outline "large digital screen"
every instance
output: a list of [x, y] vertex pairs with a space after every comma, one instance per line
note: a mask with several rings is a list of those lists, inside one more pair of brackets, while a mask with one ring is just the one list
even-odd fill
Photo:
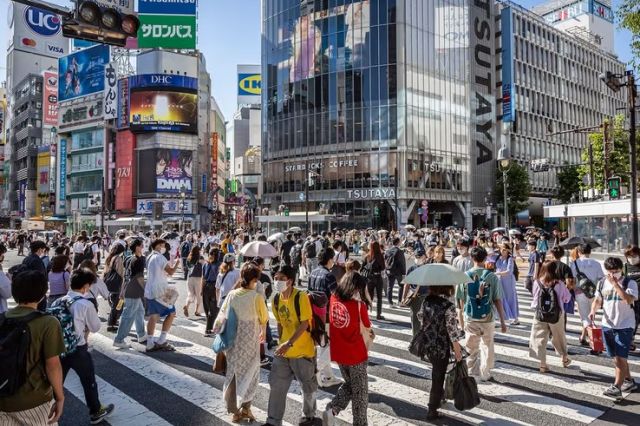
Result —
[[146, 90], [142, 91], [132, 91], [130, 97], [130, 127], [133, 132], [156, 131], [187, 132], [197, 133], [197, 112], [198, 98], [197, 94], [191, 93], [171, 92], [155, 90]]
[[[171, 194], [178, 194], [184, 189], [185, 193], [192, 194], [193, 160], [193, 152], [189, 151], [174, 149], [152, 149], [148, 150], [139, 151], [138, 172], [139, 180], [138, 185], [139, 193], [144, 194], [158, 193]], [[155, 168], [149, 167], [151, 163], [155, 164]]]
[[103, 45], [93, 47], [59, 58], [59, 81], [58, 86], [59, 96], [59, 103], [72, 99], [104, 91], [105, 67], [110, 61], [110, 51], [109, 46]]

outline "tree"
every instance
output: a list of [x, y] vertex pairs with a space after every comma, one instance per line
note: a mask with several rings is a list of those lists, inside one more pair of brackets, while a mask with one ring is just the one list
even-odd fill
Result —
[[632, 36], [630, 45], [633, 56], [632, 63], [637, 70], [640, 64], [639, 62], [640, 58], [640, 0], [622, 0], [619, 5], [617, 13], [619, 20], [619, 26], [624, 29], [630, 31]]
[[[527, 169], [516, 162], [512, 162], [507, 173], [507, 185], [508, 209], [510, 218], [509, 223], [514, 223], [513, 219], [517, 213], [529, 207], [529, 197], [531, 190], [531, 185]], [[504, 201], [503, 178], [503, 174], [499, 169], [497, 173], [496, 188], [494, 192], [496, 204], [501, 205]], [[504, 210], [502, 206], [499, 210], [499, 214], [504, 215]]]
[[[630, 173], [629, 151], [628, 144], [629, 133], [624, 129], [625, 119], [625, 115], [617, 115], [613, 120], [610, 130], [610, 138], [613, 142], [613, 146], [608, 153], [608, 163], [609, 177], [616, 175], [621, 177], [623, 186], [628, 186]], [[603, 131], [592, 133], [588, 135], [588, 142], [592, 146], [593, 154], [593, 165], [594, 187], [600, 190], [604, 190], [604, 161], [603, 142], [604, 140]], [[589, 145], [587, 145], [582, 152], [582, 164], [578, 169], [582, 182], [588, 182], [587, 178], [591, 175], [589, 156]], [[590, 188], [592, 185], [582, 183], [584, 189]]]
[[557, 175], [557, 180], [558, 192], [557, 197], [562, 203], [567, 204], [571, 202], [573, 198], [579, 195], [581, 181], [578, 166], [573, 165], [569, 165], [565, 163], [565, 165]]

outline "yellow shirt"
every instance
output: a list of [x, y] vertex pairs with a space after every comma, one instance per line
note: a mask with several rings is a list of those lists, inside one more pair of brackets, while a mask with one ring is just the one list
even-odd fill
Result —
[[[274, 301], [272, 304], [272, 310], [275, 317], [282, 329], [282, 335], [279, 341], [283, 343], [289, 340], [295, 333], [298, 327], [301, 322], [309, 322], [312, 318], [312, 311], [309, 299], [304, 293], [299, 295], [300, 315], [300, 320], [298, 320], [294, 303], [296, 294], [301, 291], [293, 289], [292, 293], [288, 299], [283, 298], [279, 293], [279, 302], [277, 307]], [[306, 331], [293, 343], [293, 345], [287, 352], [285, 358], [310, 358], [315, 357], [315, 345], [310, 333]]]

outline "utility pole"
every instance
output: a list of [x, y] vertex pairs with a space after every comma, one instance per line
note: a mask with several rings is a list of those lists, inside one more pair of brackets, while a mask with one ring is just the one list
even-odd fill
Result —
[[627, 71], [627, 88], [630, 119], [629, 146], [630, 145], [631, 179], [630, 185], [631, 193], [631, 205], [632, 243], [636, 246], [638, 246], [639, 233], [638, 226], [637, 197], [637, 153], [636, 130], [636, 107], [635, 103], [637, 95], [633, 71]]
[[394, 199], [395, 205], [395, 219], [393, 229], [395, 231], [397, 231], [400, 220], [399, 215], [398, 194], [398, 170], [397, 166], [394, 170], [394, 185], [395, 201]]
[[304, 181], [305, 189], [305, 231], [308, 237], [309, 234], [309, 200], [308, 202], [309, 194], [310, 175], [309, 166], [308, 160], [305, 164], [305, 179]]
[[604, 177], [603, 179], [604, 183], [604, 187], [606, 190], [609, 176], [609, 170], [608, 163], [609, 165], [608, 156], [609, 151], [610, 145], [609, 147], [610, 129], [610, 124], [609, 120], [605, 120], [603, 124], [603, 151]]
[[590, 178], [589, 187], [593, 190], [595, 190], [594, 166], [593, 150], [593, 146], [590, 142], [588, 148], [589, 166], [589, 170]]

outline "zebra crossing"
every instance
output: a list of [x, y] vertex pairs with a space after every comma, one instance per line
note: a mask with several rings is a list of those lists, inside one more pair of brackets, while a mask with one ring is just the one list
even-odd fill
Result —
[[[616, 406], [612, 400], [602, 395], [603, 389], [612, 382], [614, 373], [612, 361], [607, 357], [590, 355], [588, 349], [579, 346], [580, 321], [576, 314], [570, 316], [566, 325], [572, 366], [565, 369], [549, 344], [548, 360], [552, 374], [539, 374], [537, 361], [528, 357], [528, 341], [533, 313], [530, 294], [519, 284], [520, 326], [511, 326], [505, 335], [496, 331], [496, 367], [493, 373], [495, 383], [478, 383], [482, 403], [472, 411], [458, 412], [450, 402], [443, 407], [444, 418], [436, 423], [451, 425], [476, 424], [499, 425], [580, 425], [592, 423]], [[212, 340], [204, 337], [205, 324], [202, 318], [188, 318], [178, 315], [167, 339], [176, 347], [176, 352], [144, 353], [144, 347], [134, 342], [128, 351], [112, 347], [113, 335], [103, 330], [89, 339], [95, 363], [101, 402], [117, 404], [116, 412], [107, 422], [112, 425], [205, 425], [230, 424], [231, 418], [226, 412], [222, 391], [224, 377], [212, 373], [213, 353], [210, 347]], [[431, 373], [430, 365], [409, 354], [407, 349], [411, 336], [409, 309], [388, 306], [385, 301], [384, 321], [372, 320], [376, 335], [369, 357], [369, 425], [425, 425]], [[269, 391], [269, 369], [261, 368], [260, 382], [253, 405], [259, 424], [265, 422]], [[300, 386], [294, 381], [289, 391], [284, 425], [297, 425], [301, 412], [302, 399]], [[65, 384], [66, 391], [74, 406], [84, 401], [82, 389], [76, 376], [70, 375]], [[81, 410], [73, 410], [62, 418], [61, 425], [85, 424], [89, 416]], [[338, 389], [334, 387], [318, 390], [318, 416]], [[640, 377], [640, 357], [635, 353], [629, 360], [633, 376]], [[346, 410], [337, 417], [337, 424], [350, 424], [351, 410]], [[106, 303], [101, 300], [101, 317], [106, 317]], [[275, 322], [272, 316], [270, 324], [275, 331]]]

